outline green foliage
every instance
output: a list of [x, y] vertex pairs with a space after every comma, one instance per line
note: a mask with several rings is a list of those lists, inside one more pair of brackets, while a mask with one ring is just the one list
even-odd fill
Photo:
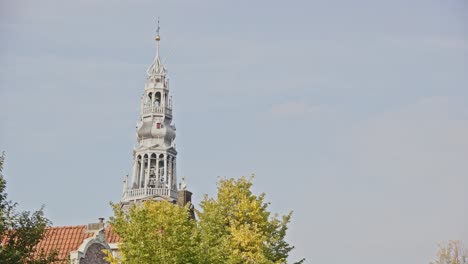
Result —
[[467, 250], [464, 249], [462, 244], [461, 241], [450, 241], [446, 244], [443, 244], [439, 245], [439, 250], [437, 254], [437, 260], [436, 260], [430, 263], [432, 264], [468, 264], [468, 254]]
[[[167, 202], [152, 202], [148, 201], [131, 208], [128, 213], [124, 212], [119, 205], [113, 205], [115, 216], [110, 220], [116, 232], [123, 240], [121, 247], [121, 259], [114, 258], [108, 252], [108, 260], [112, 263], [181, 263], [254, 264], [279, 264], [286, 263], [289, 253], [294, 248], [285, 241], [287, 226], [291, 218], [291, 212], [284, 217], [272, 216], [268, 209], [268, 203], [264, 202], [264, 194], [257, 196], [251, 192], [252, 180], [244, 177], [236, 180], [232, 179], [222, 179], [218, 184], [218, 193], [216, 198], [205, 197], [200, 206], [203, 211], [197, 212], [198, 222], [190, 217], [189, 207], [181, 208]], [[296, 263], [304, 263], [302, 260]]]
[[290, 221], [292, 212], [280, 218], [276, 215], [272, 217], [268, 209], [268, 203], [264, 202], [265, 193], [258, 196], [254, 195], [251, 190], [253, 180], [242, 177], [238, 179], [221, 179], [218, 185], [217, 199], [205, 197], [201, 204], [202, 211], [198, 213], [200, 230], [201, 250], [211, 254], [204, 254], [202, 263], [226, 263], [231, 264], [250, 263], [254, 264], [286, 263], [289, 253], [294, 247], [290, 246], [285, 240], [287, 225]]
[[111, 218], [110, 222], [117, 233], [123, 240], [120, 248], [122, 259], [118, 260], [113, 258], [108, 254], [108, 259], [113, 263], [141, 264], [146, 263], [197, 263], [196, 240], [196, 223], [190, 216], [190, 212], [188, 207], [180, 207], [165, 201], [158, 202], [152, 201], [147, 201], [130, 208], [128, 213], [125, 213], [118, 204], [112, 205], [114, 210], [115, 216]]
[[0, 263], [20, 264], [43, 264], [55, 262], [57, 253], [46, 254], [42, 252], [36, 252], [34, 248], [44, 236], [45, 228], [51, 224], [49, 220], [44, 215], [43, 208], [32, 213], [28, 211], [18, 212], [15, 209], [16, 204], [7, 200], [6, 183], [2, 173], [5, 157], [3, 152], [0, 158], [0, 235], [2, 242], [0, 245]]

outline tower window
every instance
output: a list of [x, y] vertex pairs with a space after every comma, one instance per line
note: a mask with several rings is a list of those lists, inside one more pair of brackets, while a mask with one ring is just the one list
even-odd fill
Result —
[[159, 107], [161, 103], [161, 94], [162, 93], [158, 92], [155, 94], [155, 98], [154, 105], [155, 107]]
[[157, 129], [160, 129], [161, 127], [161, 123], [157, 123], [156, 125]]

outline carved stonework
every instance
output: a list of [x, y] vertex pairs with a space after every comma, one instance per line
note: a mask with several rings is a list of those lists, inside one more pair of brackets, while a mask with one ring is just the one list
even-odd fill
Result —
[[[153, 64], [149, 67], [147, 72], [148, 76], [145, 85], [140, 105], [141, 106], [140, 113], [136, 128], [137, 144], [134, 149], [133, 156], [133, 167], [130, 179], [124, 183], [123, 191], [121, 202], [123, 207], [130, 203], [134, 203], [143, 200], [151, 199], [155, 200], [160, 198], [172, 202], [177, 201], [178, 197], [177, 192], [176, 158], [177, 154], [175, 147], [175, 141], [176, 133], [174, 124], [173, 124], [171, 91], [169, 87], [169, 82], [166, 76], [167, 72], [160, 59], [159, 52], [157, 52]], [[156, 42], [159, 46], [159, 37]]]
[[88, 247], [84, 257], [81, 258], [79, 263], [82, 264], [106, 264], [110, 263], [104, 260], [105, 254], [101, 251], [105, 249], [106, 249], [103, 245], [96, 243]]

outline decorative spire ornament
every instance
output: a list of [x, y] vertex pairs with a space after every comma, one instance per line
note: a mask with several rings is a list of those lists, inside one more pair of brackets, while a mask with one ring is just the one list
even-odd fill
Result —
[[159, 17], [158, 17], [156, 33], [157, 33], [155, 38], [156, 42], [156, 56], [153, 62], [147, 70], [148, 79], [149, 78], [156, 78], [161, 75], [163, 75], [166, 73], [166, 69], [162, 63], [159, 56], [160, 44], [161, 37], [160, 36], [160, 26]]

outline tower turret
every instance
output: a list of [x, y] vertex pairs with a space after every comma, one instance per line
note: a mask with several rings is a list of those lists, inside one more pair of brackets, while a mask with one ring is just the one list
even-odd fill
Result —
[[121, 201], [123, 205], [139, 201], [151, 199], [157, 200], [162, 199], [177, 203], [178, 196], [176, 170], [176, 159], [177, 153], [174, 142], [176, 134], [176, 129], [172, 122], [173, 117], [172, 112], [172, 99], [170, 95], [169, 80], [167, 77], [167, 70], [162, 63], [159, 54], [159, 47], [161, 38], [159, 35], [159, 24], [158, 26], [156, 39], [156, 55], [154, 60], [147, 70], [147, 78], [145, 84], [143, 95], [141, 96], [140, 113], [136, 128], [137, 144], [133, 152], [133, 167], [132, 176], [129, 183], [125, 179], [123, 194]]

